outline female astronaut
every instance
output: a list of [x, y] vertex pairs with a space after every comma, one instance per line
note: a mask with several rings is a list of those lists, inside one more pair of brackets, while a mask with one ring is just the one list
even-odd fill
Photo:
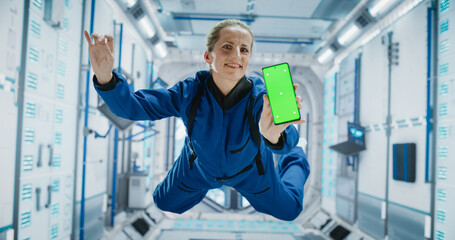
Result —
[[[299, 139], [298, 132], [292, 124], [302, 124], [306, 120], [301, 120], [279, 125], [274, 124], [265, 86], [260, 78], [245, 76], [252, 53], [253, 35], [248, 26], [241, 21], [230, 19], [219, 22], [208, 34], [204, 58], [209, 66], [209, 71], [199, 71], [194, 76], [179, 82], [169, 89], [143, 90], [131, 92], [124, 77], [113, 71], [113, 37], [92, 34], [93, 43], [87, 31], [84, 32], [89, 48], [89, 54], [94, 73], [93, 81], [96, 90], [115, 115], [132, 120], [156, 120], [173, 116], [181, 118], [187, 129], [188, 135], [180, 155], [171, 168], [166, 177], [156, 188], [153, 195], [154, 202], [159, 209], [176, 213], [183, 213], [199, 203], [205, 196], [208, 190], [226, 185], [235, 189], [243, 195], [257, 211], [271, 215], [282, 220], [292, 221], [301, 213], [304, 185], [310, 173], [309, 165], [302, 148], [296, 146]], [[272, 153], [282, 154], [275, 170]], [[302, 107], [301, 98], [297, 97], [298, 107]]]

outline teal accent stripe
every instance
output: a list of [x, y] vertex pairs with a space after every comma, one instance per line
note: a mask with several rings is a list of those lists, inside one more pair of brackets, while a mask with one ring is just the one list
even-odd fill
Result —
[[358, 192], [359, 195], [363, 195], [367, 197], [369, 197], [375, 199], [379, 201], [383, 201], [385, 200], [378, 197], [368, 194], [360, 192]]
[[4, 87], [1, 83], [0, 85], [0, 89], [4, 89]]
[[425, 215], [431, 216], [431, 214], [427, 212], [410, 207], [397, 203], [390, 201], [389, 202], [389, 203], [403, 208], [419, 213]]
[[13, 228], [13, 225], [6, 225], [8, 226], [0, 227], [0, 233], [10, 229]]
[[16, 80], [13, 78], [9, 77], [5, 77], [5, 80], [11, 82], [13, 84], [15, 84]]
[[[85, 198], [85, 201], [91, 200], [92, 199], [97, 198], [105, 194], [106, 194], [106, 192], [102, 192], [102, 193], [97, 194], [87, 198]], [[76, 204], [80, 204], [81, 202], [82, 201], [77, 201]]]

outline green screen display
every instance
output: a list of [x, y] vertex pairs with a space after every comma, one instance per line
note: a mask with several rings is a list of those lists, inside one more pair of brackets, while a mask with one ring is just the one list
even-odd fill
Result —
[[283, 63], [277, 65], [266, 67], [262, 69], [267, 91], [268, 96], [270, 103], [274, 121], [275, 124], [280, 124], [301, 119], [300, 118], [300, 115], [290, 72], [288, 63]]

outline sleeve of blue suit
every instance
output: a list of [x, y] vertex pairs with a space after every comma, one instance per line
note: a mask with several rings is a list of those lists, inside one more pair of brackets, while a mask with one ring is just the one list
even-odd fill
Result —
[[117, 81], [113, 88], [108, 91], [102, 89], [95, 76], [93, 79], [96, 90], [109, 107], [112, 112], [117, 116], [132, 120], [156, 120], [172, 116], [179, 117], [184, 114], [184, 110], [193, 91], [193, 85], [190, 79], [180, 82], [171, 88], [167, 89], [143, 89], [135, 92], [131, 92], [125, 79], [123, 76], [117, 73], [113, 72], [114, 78], [110, 81]]

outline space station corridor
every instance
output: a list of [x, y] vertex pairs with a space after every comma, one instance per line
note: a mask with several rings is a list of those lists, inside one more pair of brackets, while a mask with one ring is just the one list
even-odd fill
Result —
[[0, 240], [377, 240], [455, 240], [455, 55], [455, 0], [83, 0], [1, 0], [0, 9]]

